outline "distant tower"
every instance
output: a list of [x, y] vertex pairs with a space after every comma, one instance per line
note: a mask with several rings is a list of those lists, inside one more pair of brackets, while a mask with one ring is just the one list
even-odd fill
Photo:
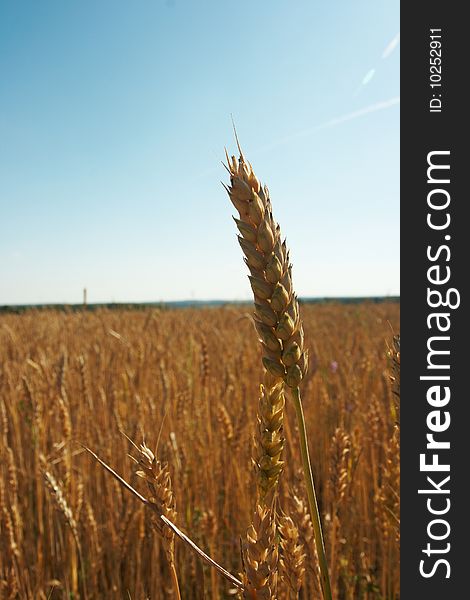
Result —
[[87, 287], [83, 288], [83, 306], [86, 310], [87, 305]]

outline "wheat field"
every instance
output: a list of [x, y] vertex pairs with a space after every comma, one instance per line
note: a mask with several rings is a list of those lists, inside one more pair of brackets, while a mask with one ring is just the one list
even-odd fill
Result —
[[[210, 308], [162, 309], [31, 310], [0, 314], [0, 598], [43, 599], [69, 598], [154, 600], [174, 597], [165, 546], [152, 525], [152, 515], [82, 448], [86, 445], [142, 494], [146, 488], [130, 457], [138, 454], [129, 440], [146, 444], [167, 465], [176, 510], [175, 523], [203, 550], [236, 577], [243, 570], [241, 543], [252, 520], [256, 493], [256, 474], [253, 465], [257, 405], [263, 369], [250, 305]], [[391, 381], [393, 366], [387, 352], [399, 323], [399, 303], [382, 303], [301, 305], [306, 347], [310, 349], [310, 368], [301, 386], [334, 599], [398, 599], [399, 595], [399, 456], [395, 406]], [[296, 552], [302, 566], [299, 598], [320, 599], [311, 521], [308, 514], [293, 408], [286, 399], [284, 471], [280, 478], [277, 502], [284, 529], [293, 531], [292, 553], [285, 553], [277, 594], [280, 599], [297, 597], [289, 586], [289, 558]], [[175, 539], [175, 564], [182, 598], [233, 598], [238, 590], [195, 556], [187, 545]]]

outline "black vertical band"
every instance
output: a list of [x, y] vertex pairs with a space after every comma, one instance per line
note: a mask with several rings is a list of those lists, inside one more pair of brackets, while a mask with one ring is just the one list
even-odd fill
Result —
[[405, 600], [462, 597], [458, 590], [468, 594], [467, 576], [470, 569], [466, 550], [470, 519], [468, 512], [470, 493], [466, 484], [470, 471], [468, 466], [470, 434], [468, 417], [470, 361], [470, 329], [466, 313], [470, 255], [469, 245], [470, 233], [465, 216], [470, 199], [464, 183], [468, 173], [466, 140], [470, 129], [465, 88], [468, 75], [466, 43], [469, 37], [462, 7], [456, 3], [431, 1], [418, 3], [401, 3], [401, 300], [402, 305], [401, 344], [401, 595]]

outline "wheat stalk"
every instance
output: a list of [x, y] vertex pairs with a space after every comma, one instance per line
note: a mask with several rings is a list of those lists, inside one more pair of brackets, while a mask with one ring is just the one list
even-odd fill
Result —
[[144, 479], [146, 482], [151, 495], [148, 500], [154, 507], [154, 513], [152, 516], [152, 523], [162, 538], [164, 545], [175, 591], [177, 599], [180, 599], [180, 593], [178, 579], [176, 571], [175, 560], [174, 542], [175, 534], [161, 519], [155, 516], [155, 513], [166, 517], [174, 523], [177, 515], [175, 502], [168, 465], [156, 459], [156, 455], [143, 443], [139, 446], [139, 457], [136, 461], [141, 470], [136, 471], [136, 475]]
[[57, 506], [64, 517], [72, 533], [77, 549], [83, 583], [84, 593], [85, 600], [87, 597], [86, 582], [82, 549], [79, 536], [77, 523], [74, 517], [73, 512], [67, 501], [61, 486], [51, 472], [45, 469], [43, 473], [44, 475], [46, 485], [55, 501]]
[[330, 448], [330, 463], [329, 476], [327, 488], [330, 508], [330, 519], [331, 517], [329, 536], [331, 574], [334, 594], [336, 595], [337, 589], [337, 578], [341, 547], [339, 543], [341, 537], [342, 521], [341, 509], [344, 505], [344, 501], [350, 484], [350, 478], [351, 472], [350, 465], [351, 443], [349, 436], [340, 426], [335, 431], [332, 438]]
[[[171, 478], [167, 464], [158, 460], [153, 452], [147, 447], [145, 443], [141, 443], [139, 450], [139, 456], [136, 461], [141, 470], [136, 471], [136, 475], [142, 478], [146, 481], [150, 493], [149, 502], [155, 505], [155, 512], [165, 515], [169, 520], [176, 521], [177, 516], [175, 500], [172, 490]], [[154, 519], [154, 526], [164, 541], [168, 559], [170, 563], [174, 562], [174, 533], [163, 524], [160, 519]]]
[[230, 177], [230, 186], [225, 186], [229, 196], [239, 215], [239, 219], [234, 219], [240, 233], [238, 239], [245, 256], [245, 261], [250, 271], [249, 278], [254, 296], [255, 309], [254, 320], [263, 349], [263, 364], [274, 380], [283, 381], [290, 389], [296, 413], [304, 475], [321, 572], [322, 589], [325, 600], [331, 600], [331, 591], [320, 517], [309, 456], [307, 436], [299, 385], [306, 373], [308, 364], [308, 353], [304, 346], [303, 326], [300, 318], [298, 301], [292, 286], [292, 269], [286, 242], [281, 240], [281, 230], [273, 217], [268, 187], [262, 187], [251, 166], [246, 160], [238, 143], [239, 158], [227, 156], [227, 167]]

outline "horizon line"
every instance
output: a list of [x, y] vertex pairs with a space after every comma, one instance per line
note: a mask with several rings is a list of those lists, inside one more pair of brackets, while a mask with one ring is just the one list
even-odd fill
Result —
[[[137, 306], [146, 307], [166, 305], [171, 306], [211, 305], [244, 304], [254, 303], [252, 299], [215, 299], [190, 299], [168, 300], [136, 301], [112, 301], [90, 302], [85, 303], [81, 302], [49, 302], [27, 303], [0, 303], [0, 309], [16, 308], [73, 307]], [[384, 301], [388, 300], [395, 301], [400, 300], [400, 294], [375, 294], [370, 295], [345, 295], [323, 296], [298, 296], [299, 303], [315, 303], [337, 301]]]

